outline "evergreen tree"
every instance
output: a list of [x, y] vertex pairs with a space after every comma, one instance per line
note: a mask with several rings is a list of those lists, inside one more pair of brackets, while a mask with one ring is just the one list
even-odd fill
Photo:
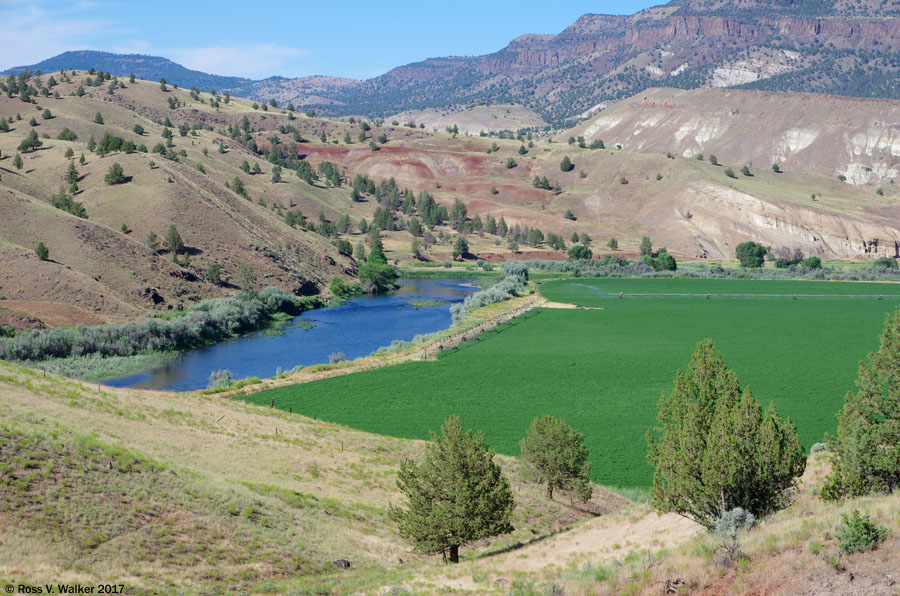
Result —
[[23, 167], [23, 161], [21, 155], [17, 152], [14, 157], [13, 159], [13, 163], [14, 167], [18, 170], [21, 170]]
[[672, 393], [661, 395], [658, 406], [658, 426], [654, 433], [648, 432], [648, 460], [655, 470], [651, 494], [653, 507], [662, 512], [675, 512], [692, 519], [711, 530], [717, 519], [737, 506], [757, 516], [764, 516], [788, 505], [797, 479], [804, 472], [806, 460], [793, 423], [780, 419], [772, 404], [763, 415], [759, 404], [748, 389], [741, 390], [737, 377], [724, 363], [709, 339], [699, 343], [686, 372], [677, 372]]
[[104, 178], [105, 184], [112, 185], [121, 184], [127, 181], [127, 180], [122, 167], [118, 162], [112, 164]]
[[245, 262], [239, 264], [237, 275], [238, 286], [245, 292], [254, 292], [256, 285], [256, 277], [253, 269], [251, 265]]
[[497, 233], [497, 223], [493, 215], [489, 214], [486, 219], [484, 228], [487, 233], [493, 235]]
[[643, 236], [639, 248], [641, 256], [648, 256], [652, 255], [652, 243], [651, 239], [647, 236]]
[[493, 460], [494, 454], [486, 445], [480, 432], [463, 431], [458, 417], [450, 417], [443, 424], [440, 437], [433, 432], [423, 463], [402, 462], [397, 485], [408, 499], [407, 509], [391, 507], [389, 515], [398, 524], [400, 535], [413, 544], [418, 552], [449, 554], [450, 563], [458, 563], [460, 547], [475, 540], [512, 532], [511, 518], [515, 503], [509, 483]]
[[215, 285], [220, 285], [222, 281], [221, 278], [221, 267], [218, 263], [212, 262], [208, 267], [207, 271], [207, 275], [209, 282]]
[[272, 175], [271, 180], [273, 183], [277, 183], [281, 181], [281, 177], [282, 169], [280, 165], [274, 165], [272, 171]]
[[176, 261], [177, 255], [183, 252], [185, 248], [184, 244], [176, 227], [173, 223], [169, 225], [164, 241], [165, 244], [173, 256], [173, 261]]
[[469, 251], [469, 247], [465, 236], [461, 234], [456, 237], [454, 244], [453, 251], [453, 258], [456, 259], [465, 256]]
[[583, 444], [583, 435], [570, 427], [563, 421], [550, 416], [542, 416], [534, 419], [524, 438], [520, 441], [521, 455], [526, 465], [527, 472], [526, 476], [533, 481], [546, 485], [547, 498], [552, 500], [555, 488], [577, 495], [583, 502], [590, 499], [592, 491], [589, 479], [590, 467], [587, 448]]
[[498, 223], [497, 231], [497, 235], [501, 237], [506, 237], [508, 231], [508, 227], [503, 216], [502, 215]]
[[39, 260], [44, 261], [48, 260], [49, 256], [49, 250], [43, 242], [38, 242], [38, 243], [35, 249], [35, 253]]
[[66, 173], [64, 177], [65, 181], [71, 184], [77, 182], [79, 174], [75, 166], [74, 161], [70, 160]]
[[562, 172], [568, 172], [574, 169], [574, 164], [570, 160], [568, 156], [564, 156], [560, 164], [560, 168]]
[[104, 124], [104, 120], [102, 115], [100, 112], [96, 112], [94, 119], [94, 122], [98, 124]]
[[822, 490], [823, 499], [834, 499], [857, 496], [872, 492], [881, 493], [894, 491], [900, 487], [900, 309], [887, 318], [877, 351], [869, 355], [865, 362], [860, 363], [856, 393], [848, 392], [843, 408], [839, 414], [837, 436], [827, 438], [832, 457], [832, 470]]

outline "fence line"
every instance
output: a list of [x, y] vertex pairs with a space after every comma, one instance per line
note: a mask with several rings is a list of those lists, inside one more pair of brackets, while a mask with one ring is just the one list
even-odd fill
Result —
[[421, 359], [435, 356], [439, 352], [450, 349], [457, 349], [461, 343], [473, 338], [477, 339], [477, 336], [513, 319], [533, 309], [538, 304], [535, 299], [514, 309], [499, 314], [484, 320], [477, 324], [463, 329], [458, 330], [451, 334], [435, 340], [422, 351]]

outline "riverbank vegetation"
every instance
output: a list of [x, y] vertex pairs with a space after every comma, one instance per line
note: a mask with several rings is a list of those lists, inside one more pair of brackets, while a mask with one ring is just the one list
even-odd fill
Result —
[[0, 338], [0, 359], [15, 361], [65, 375], [95, 380], [120, 376], [164, 362], [182, 352], [263, 328], [277, 321], [321, 305], [319, 298], [296, 298], [280, 288], [269, 287], [257, 293], [243, 292], [233, 296], [203, 301], [167, 319], [150, 318], [144, 321], [113, 325], [66, 327], [26, 331], [9, 338]]

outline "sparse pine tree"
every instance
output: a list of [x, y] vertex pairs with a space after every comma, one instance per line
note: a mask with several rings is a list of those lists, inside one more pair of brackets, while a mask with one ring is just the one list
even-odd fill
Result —
[[46, 245], [42, 242], [38, 242], [38, 243], [35, 249], [35, 253], [39, 260], [44, 261], [49, 260], [49, 250]]
[[114, 185], [121, 184], [127, 181], [127, 178], [124, 173], [122, 166], [117, 162], [112, 164], [104, 178], [105, 183], [109, 185]]
[[75, 166], [74, 161], [70, 160], [66, 173], [64, 177], [65, 181], [71, 184], [77, 182], [79, 174]]
[[169, 225], [164, 241], [167, 247], [172, 254], [173, 261], [177, 261], [177, 255], [184, 252], [185, 247], [181, 237], [174, 223]]
[[245, 262], [239, 264], [237, 276], [239, 287], [246, 292], [253, 292], [256, 286], [256, 277], [251, 265]]
[[17, 152], [14, 157], [13, 159], [13, 163], [14, 167], [18, 170], [21, 170], [23, 167], [23, 160], [20, 154], [20, 153]]
[[222, 282], [221, 277], [221, 267], [218, 263], [212, 262], [208, 267], [207, 271], [207, 275], [209, 282], [215, 285], [221, 285]]
[[641, 256], [652, 256], [652, 243], [651, 239], [647, 236], [643, 236], [639, 248]]
[[570, 160], [568, 156], [564, 156], [560, 164], [560, 168], [562, 172], [568, 172], [574, 169], [574, 164]]
[[409, 501], [406, 508], [391, 507], [389, 515], [397, 524], [402, 537], [415, 545], [417, 551], [425, 553], [448, 553], [450, 563], [459, 563], [459, 548], [475, 540], [512, 532], [511, 518], [515, 503], [509, 483], [493, 460], [494, 454], [486, 445], [481, 434], [463, 430], [458, 417], [451, 417], [443, 424], [440, 437], [433, 433], [423, 462], [419, 464], [409, 461], [401, 463], [397, 485]]
[[545, 485], [547, 498], [552, 500], [554, 489], [563, 490], [578, 497], [584, 502], [590, 499], [592, 491], [589, 479], [590, 467], [587, 450], [583, 443], [583, 435], [570, 427], [563, 421], [550, 416], [542, 416], [534, 419], [524, 438], [520, 441], [521, 455], [526, 465], [528, 479]]

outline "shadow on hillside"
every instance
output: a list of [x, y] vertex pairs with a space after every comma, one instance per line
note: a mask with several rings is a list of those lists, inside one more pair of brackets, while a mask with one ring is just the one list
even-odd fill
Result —
[[539, 535], [529, 540], [517, 541], [513, 543], [494, 550], [491, 550], [480, 554], [473, 558], [478, 559], [486, 558], [515, 551], [528, 546], [539, 543], [556, 535], [569, 530], [571, 526], [564, 526], [544, 534]]

